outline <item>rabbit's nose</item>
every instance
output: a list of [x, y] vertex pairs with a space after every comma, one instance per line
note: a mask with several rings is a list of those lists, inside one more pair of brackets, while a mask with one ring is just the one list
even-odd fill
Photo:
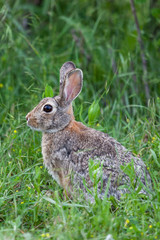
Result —
[[28, 121], [29, 117], [28, 118], [28, 113], [26, 116], [26, 120]]

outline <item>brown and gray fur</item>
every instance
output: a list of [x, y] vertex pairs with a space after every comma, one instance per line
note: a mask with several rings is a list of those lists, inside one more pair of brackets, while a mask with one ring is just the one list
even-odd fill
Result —
[[[74, 189], [81, 189], [84, 193], [86, 197], [92, 200], [92, 198], [87, 192], [82, 181], [85, 179], [87, 185], [92, 191], [93, 184], [89, 176], [89, 166], [88, 168], [89, 159], [97, 160], [103, 163], [103, 173], [102, 178], [103, 188], [100, 181], [98, 185], [98, 194], [100, 198], [103, 198], [109, 179], [110, 179], [110, 184], [108, 192], [108, 196], [113, 196], [119, 199], [121, 195], [127, 191], [127, 189], [118, 189], [119, 186], [129, 184], [129, 177], [121, 170], [120, 166], [128, 164], [133, 160], [136, 177], [140, 179], [145, 186], [146, 180], [150, 183], [150, 177], [147, 171], [144, 162], [139, 158], [135, 157], [113, 138], [102, 132], [87, 127], [80, 122], [75, 121], [72, 108], [72, 102], [79, 94], [82, 88], [83, 78], [82, 70], [76, 68], [73, 62], [65, 62], [61, 68], [60, 73], [60, 95], [52, 98], [45, 98], [30, 112], [26, 116], [28, 126], [35, 130], [42, 131], [42, 152], [45, 165], [52, 176], [64, 189], [69, 196], [73, 196]], [[51, 112], [45, 112], [43, 107], [49, 104], [53, 107]], [[143, 189], [140, 191], [146, 193]]]

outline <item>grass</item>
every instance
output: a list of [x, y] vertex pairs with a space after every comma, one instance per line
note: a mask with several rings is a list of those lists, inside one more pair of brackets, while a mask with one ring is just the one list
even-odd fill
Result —
[[[158, 83], [160, 79], [158, 46], [159, 33], [156, 28], [158, 24], [158, 18], [153, 17], [149, 5], [149, 1], [145, 1], [136, 5], [141, 26], [144, 30], [143, 35], [148, 67], [148, 81], [151, 93], [151, 98], [147, 106], [141, 78], [142, 72], [139, 49], [133, 20], [128, 0], [121, 5], [117, 2], [94, 1], [89, 6], [87, 1], [74, 1], [69, 5], [63, 1], [44, 1], [41, 6], [35, 6], [26, 1], [6, 1], [1, 1], [0, 6], [1, 23], [0, 68], [0, 215], [0, 239], [91, 239], [105, 239], [110, 233], [115, 240], [136, 239], [160, 239], [160, 154], [160, 138], [159, 134], [160, 104]], [[63, 191], [53, 180], [44, 167], [40, 148], [41, 140], [41, 133], [31, 131], [26, 125], [25, 116], [41, 99], [47, 84], [53, 87], [54, 95], [58, 93], [59, 85], [59, 68], [66, 60], [73, 60], [84, 72], [84, 84], [83, 91], [74, 104], [74, 112], [77, 119], [92, 127], [103, 130], [118, 140], [135, 154], [142, 157], [151, 175], [153, 182], [153, 190], [150, 195], [143, 198], [134, 190], [129, 194], [123, 195], [120, 201], [111, 198], [104, 201], [96, 199], [94, 204], [86, 202], [82, 195], [71, 201], [64, 200]], [[117, 63], [118, 74], [114, 73], [112, 68], [113, 60]], [[28, 19], [28, 29], [23, 24], [24, 18]], [[79, 38], [79, 42], [75, 42], [75, 36]], [[150, 42], [153, 36], [155, 41]]]

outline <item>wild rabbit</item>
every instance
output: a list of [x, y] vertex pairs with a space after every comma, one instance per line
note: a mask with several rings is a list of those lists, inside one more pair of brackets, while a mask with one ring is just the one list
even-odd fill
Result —
[[[39, 104], [30, 112], [26, 116], [28, 126], [33, 129], [38, 131], [42, 131], [42, 152], [45, 165], [54, 179], [62, 186], [68, 195], [72, 196], [74, 189], [78, 188], [82, 190], [87, 198], [93, 199], [92, 198], [91, 194], [89, 194], [84, 185], [84, 179], [87, 186], [92, 192], [93, 188], [93, 183], [90, 178], [89, 173], [89, 159], [96, 161], [100, 161], [102, 164], [102, 175], [101, 180], [98, 184], [98, 197], [103, 198], [107, 185], [109, 185], [107, 197], [113, 196], [119, 199], [124, 192], [128, 191], [127, 189], [118, 187], [122, 185], [126, 185], [131, 179], [121, 170], [120, 166], [128, 164], [133, 161], [135, 173], [135, 182], [138, 178], [145, 186], [146, 180], [150, 183], [150, 177], [146, 169], [144, 162], [139, 158], [135, 157], [129, 152], [118, 142], [107, 134], [88, 127], [79, 122], [75, 121], [72, 108], [72, 102], [79, 94], [81, 92], [83, 80], [83, 74], [81, 70], [75, 67], [74, 62], [65, 62], [60, 70], [60, 91], [59, 95], [52, 98], [47, 97], [41, 100]], [[145, 193], [143, 189], [140, 192]]]

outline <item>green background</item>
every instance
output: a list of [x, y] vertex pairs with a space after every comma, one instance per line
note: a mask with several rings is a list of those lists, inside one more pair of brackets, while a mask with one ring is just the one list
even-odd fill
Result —
[[[160, 30], [160, 5], [157, 0], [134, 0], [142, 37], [147, 66], [147, 74], [146, 79], [150, 92], [150, 98], [146, 100], [143, 79], [144, 74], [141, 58], [141, 51], [137, 36], [137, 31], [129, 0], [92, 0], [56, 1], [52, 0], [40, 1], [6, 1], [0, 0], [0, 7], [0, 239], [105, 239], [109, 233], [115, 239], [160, 239], [160, 145], [159, 141], [160, 117]], [[51, 94], [51, 87], [54, 95], [58, 94], [59, 88], [59, 70], [62, 64], [69, 60], [74, 62], [78, 68], [82, 68], [84, 75], [84, 84], [82, 92], [73, 104], [76, 119], [91, 127], [104, 131], [115, 138], [135, 154], [142, 157], [151, 175], [153, 182], [153, 190], [150, 195], [142, 198], [135, 189], [131, 189], [131, 194], [124, 195], [120, 201], [111, 198], [104, 202], [97, 199], [93, 205], [86, 201], [82, 196], [69, 202], [63, 196], [63, 191], [53, 180], [44, 167], [40, 148], [41, 142], [41, 133], [33, 132], [26, 126], [25, 116], [43, 97]]]

